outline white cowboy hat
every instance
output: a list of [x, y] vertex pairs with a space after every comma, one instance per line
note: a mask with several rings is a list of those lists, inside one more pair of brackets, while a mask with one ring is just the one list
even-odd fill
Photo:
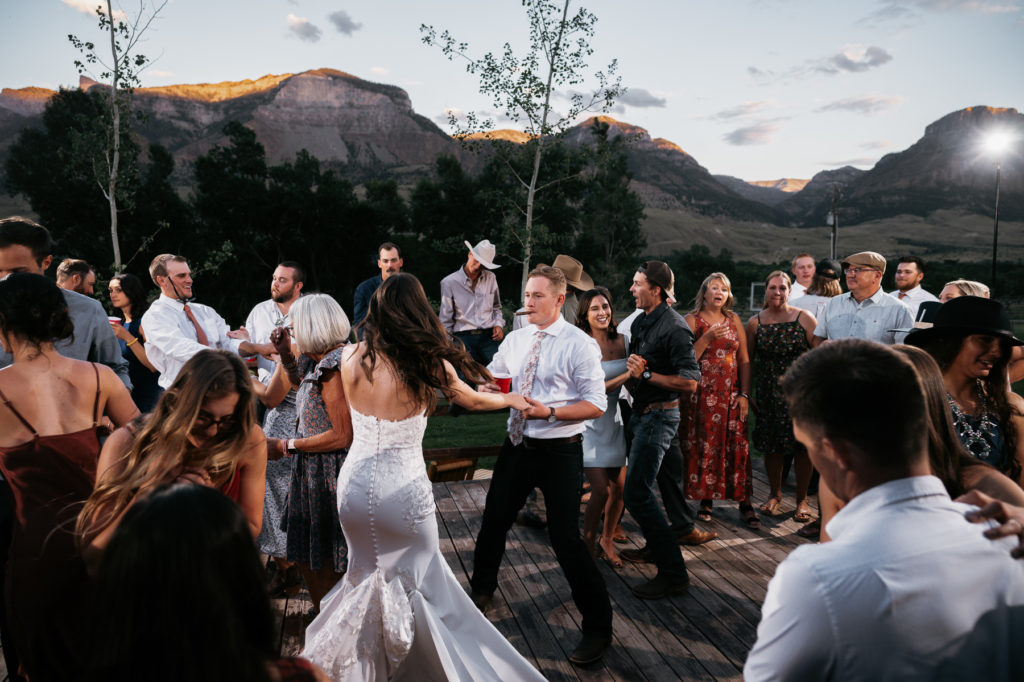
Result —
[[501, 267], [493, 262], [496, 254], [496, 248], [489, 240], [484, 239], [475, 246], [471, 245], [468, 240], [464, 242], [466, 246], [473, 254], [476, 259], [486, 268], [491, 270]]

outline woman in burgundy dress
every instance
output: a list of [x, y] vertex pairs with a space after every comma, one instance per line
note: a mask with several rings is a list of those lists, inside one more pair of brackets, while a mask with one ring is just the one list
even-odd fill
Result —
[[685, 484], [687, 499], [701, 499], [698, 518], [703, 521], [711, 521], [714, 499], [738, 500], [740, 513], [748, 528], [760, 529], [760, 521], [752, 505], [752, 477], [746, 428], [750, 397], [750, 367], [743, 324], [732, 308], [734, 300], [728, 278], [718, 271], [705, 278], [697, 295], [693, 311], [685, 317], [695, 336], [694, 351], [700, 364], [701, 376], [697, 391], [691, 395], [685, 417], [680, 427], [680, 438], [687, 468]]
[[[56, 352], [52, 342], [72, 336], [73, 328], [64, 297], [53, 282], [38, 274], [15, 273], [0, 281], [0, 343], [13, 357], [13, 363], [0, 372], [0, 469], [15, 498], [15, 519], [4, 588], [9, 630], [22, 672], [34, 681], [74, 679], [84, 653], [82, 645], [85, 616], [86, 574], [74, 540], [74, 519], [92, 489], [99, 450], [99, 432], [111, 423], [119, 426], [127, 423], [139, 413], [126, 388], [109, 367], [66, 358]], [[19, 671], [11, 671], [14, 680]]]
[[182, 478], [220, 490], [240, 505], [254, 538], [261, 529], [266, 467], [266, 439], [256, 422], [252, 382], [243, 361], [236, 354], [220, 350], [202, 350], [186, 362], [175, 381], [161, 396], [153, 412], [118, 430], [106, 441], [100, 456], [95, 488], [79, 516], [78, 528], [91, 571], [127, 508], [159, 486]]

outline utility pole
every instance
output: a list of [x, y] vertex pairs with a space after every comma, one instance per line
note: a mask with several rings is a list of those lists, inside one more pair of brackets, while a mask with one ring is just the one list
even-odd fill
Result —
[[832, 230], [830, 239], [831, 249], [830, 258], [834, 260], [837, 258], [838, 222], [837, 206], [838, 200], [838, 183], [833, 182], [832, 185], [832, 207], [827, 224], [831, 225]]
[[995, 200], [994, 227], [993, 232], [993, 248], [991, 268], [991, 290], [994, 296], [996, 289], [997, 261], [997, 250], [999, 217], [1000, 170], [1001, 164], [997, 160], [996, 167]]

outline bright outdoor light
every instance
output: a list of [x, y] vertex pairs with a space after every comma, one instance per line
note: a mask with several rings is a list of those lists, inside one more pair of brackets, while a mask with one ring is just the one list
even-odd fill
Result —
[[998, 154], [1006, 150], [1010, 145], [1012, 141], [1012, 136], [1009, 132], [1001, 130], [996, 130], [987, 134], [984, 140], [984, 148], [990, 154]]

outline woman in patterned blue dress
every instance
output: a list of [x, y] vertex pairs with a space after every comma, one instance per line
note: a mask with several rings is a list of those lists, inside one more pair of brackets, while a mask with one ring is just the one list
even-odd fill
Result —
[[347, 550], [337, 513], [337, 484], [338, 474], [352, 439], [351, 417], [339, 374], [341, 355], [350, 333], [350, 323], [340, 305], [327, 294], [312, 294], [301, 297], [291, 308], [292, 326], [299, 357], [294, 359], [287, 329], [278, 327], [270, 337], [281, 356], [282, 372], [276, 372], [267, 392], [281, 391], [280, 382], [296, 387], [298, 425], [294, 439], [267, 439], [270, 456], [293, 455], [292, 475], [282, 527], [287, 533], [286, 559], [297, 563], [316, 609], [325, 593], [341, 578], [347, 567]]

